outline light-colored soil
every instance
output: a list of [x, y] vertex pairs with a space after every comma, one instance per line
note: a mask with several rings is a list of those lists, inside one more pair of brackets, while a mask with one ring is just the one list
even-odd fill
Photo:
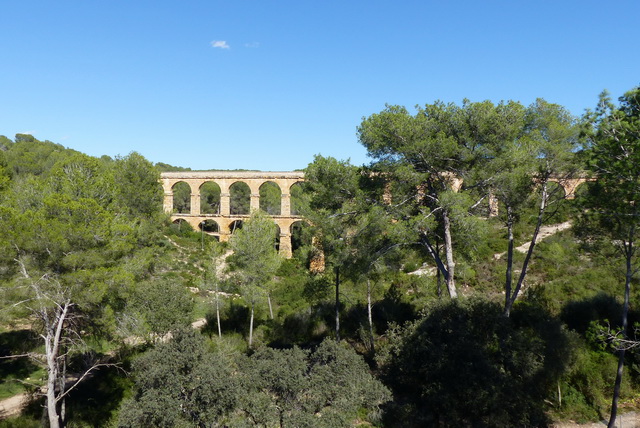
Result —
[[[552, 225], [542, 226], [537, 237], [536, 242], [537, 243], [559, 232], [567, 229], [571, 227], [571, 222], [568, 221], [563, 223]], [[515, 248], [515, 250], [521, 253], [526, 253], [530, 246], [530, 242], [527, 242]], [[494, 259], [498, 260], [504, 256], [506, 252], [498, 253], [493, 255]]]
[[28, 402], [29, 394], [23, 393], [0, 401], [0, 420], [13, 416], [19, 415]]
[[[631, 412], [619, 415], [614, 426], [617, 428], [640, 428], [640, 414], [636, 412]], [[553, 424], [551, 427], [554, 428], [602, 428], [607, 426], [607, 421], [601, 421], [597, 422], [593, 422], [584, 424], [580, 424], [573, 422], [565, 422]]]

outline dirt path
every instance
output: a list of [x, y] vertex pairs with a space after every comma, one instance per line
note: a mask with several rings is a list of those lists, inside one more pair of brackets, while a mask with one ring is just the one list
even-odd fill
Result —
[[13, 416], [20, 414], [23, 409], [28, 403], [29, 398], [29, 394], [23, 393], [0, 401], [0, 420]]
[[[640, 428], [640, 414], [636, 412], [630, 412], [618, 416], [614, 426], [617, 428]], [[565, 422], [552, 424], [550, 428], [602, 428], [607, 426], [607, 421], [603, 421], [580, 424], [573, 422]]]
[[[540, 230], [536, 240], [536, 244], [545, 239], [559, 232], [568, 229], [573, 225], [568, 221], [566, 222], [552, 225], [542, 226]], [[521, 253], [526, 253], [530, 246], [530, 241], [515, 248], [515, 250]], [[502, 253], [498, 253], [493, 256], [497, 260], [501, 259], [507, 252], [503, 252]]]

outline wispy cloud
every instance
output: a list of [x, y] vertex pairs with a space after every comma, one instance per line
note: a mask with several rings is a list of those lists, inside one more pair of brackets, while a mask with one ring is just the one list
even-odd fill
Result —
[[260, 43], [258, 42], [253, 42], [249, 43], [245, 43], [244, 46], [247, 48], [258, 48], [260, 47]]
[[211, 41], [211, 46], [214, 48], [226, 49], [230, 49], [230, 47], [228, 43], [226, 41], [222, 40], [213, 40], [215, 41]]

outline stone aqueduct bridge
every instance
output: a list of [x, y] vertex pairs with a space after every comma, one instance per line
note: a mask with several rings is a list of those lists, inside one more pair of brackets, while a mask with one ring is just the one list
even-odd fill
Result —
[[[291, 226], [295, 223], [303, 220], [302, 216], [291, 214], [291, 186], [304, 180], [304, 172], [246, 172], [224, 171], [205, 171], [203, 172], [165, 172], [161, 174], [161, 179], [164, 190], [164, 211], [171, 214], [172, 221], [184, 220], [198, 231], [206, 220], [214, 220], [218, 226], [218, 232], [208, 233], [219, 237], [220, 241], [227, 241], [232, 233], [232, 227], [236, 221], [243, 221], [249, 218], [249, 214], [231, 214], [230, 193], [230, 188], [234, 183], [241, 182], [247, 184], [250, 190], [250, 212], [260, 207], [260, 188], [264, 183], [273, 182], [281, 189], [281, 207], [280, 214], [271, 216], [280, 229], [280, 253], [286, 257], [292, 257], [292, 244], [291, 240], [292, 232]], [[214, 182], [220, 187], [220, 208], [218, 214], [205, 214], [201, 212], [200, 203], [201, 187], [208, 182]], [[190, 213], [175, 213], [173, 207], [173, 186], [180, 182], [185, 182], [191, 188]], [[563, 189], [567, 199], [574, 199], [577, 187], [581, 184], [592, 179], [584, 178], [561, 179], [553, 178], [549, 181], [557, 182]], [[489, 203], [489, 215], [494, 216], [498, 214], [497, 200], [490, 198]], [[452, 186], [455, 191], [459, 190], [463, 180], [453, 179]], [[391, 200], [389, 195], [385, 200]]]
[[[164, 211], [171, 214], [172, 221], [184, 220], [196, 230], [200, 229], [203, 223], [208, 220], [214, 220], [218, 226], [218, 232], [209, 233], [219, 237], [220, 241], [228, 241], [232, 232], [232, 227], [236, 221], [244, 221], [249, 218], [249, 214], [231, 214], [230, 193], [230, 188], [234, 183], [241, 182], [247, 184], [250, 190], [250, 211], [258, 209], [260, 201], [260, 187], [265, 183], [270, 182], [275, 183], [281, 190], [281, 207], [280, 214], [271, 216], [280, 229], [280, 253], [286, 257], [291, 257], [292, 250], [291, 235], [291, 226], [295, 223], [304, 219], [300, 216], [291, 213], [291, 186], [304, 180], [304, 172], [246, 172], [224, 171], [205, 171], [203, 172], [165, 172], [160, 175], [164, 191]], [[201, 186], [208, 182], [214, 182], [220, 187], [220, 208], [218, 214], [205, 214], [201, 212], [200, 205]], [[173, 207], [173, 186], [180, 182], [186, 183], [191, 188], [190, 213], [175, 213]]]

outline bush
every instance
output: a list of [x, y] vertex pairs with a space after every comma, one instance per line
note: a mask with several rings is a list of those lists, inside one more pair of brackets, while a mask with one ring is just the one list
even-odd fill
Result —
[[389, 407], [386, 422], [390, 426], [484, 426], [501, 427], [524, 426], [548, 426], [544, 403], [569, 362], [570, 349], [568, 339], [559, 322], [537, 306], [522, 304], [515, 307], [510, 319], [503, 317], [501, 305], [483, 300], [471, 300], [466, 302], [452, 301], [437, 304], [430, 308], [422, 318], [410, 324], [391, 340], [391, 350], [383, 363], [384, 377], [396, 395], [396, 401]]

